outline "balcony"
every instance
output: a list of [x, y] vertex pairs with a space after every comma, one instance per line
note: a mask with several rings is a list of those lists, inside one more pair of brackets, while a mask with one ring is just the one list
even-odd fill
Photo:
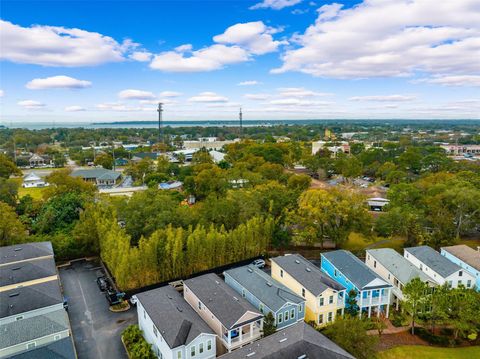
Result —
[[228, 350], [233, 349], [249, 343], [260, 338], [262, 334], [261, 325], [260, 320], [255, 322], [249, 323], [242, 326], [228, 331], [223, 327], [223, 334], [222, 339]]

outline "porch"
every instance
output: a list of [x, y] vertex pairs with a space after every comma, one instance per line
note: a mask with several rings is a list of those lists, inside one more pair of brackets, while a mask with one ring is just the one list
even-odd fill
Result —
[[224, 344], [228, 351], [242, 346], [260, 338], [262, 334], [262, 320], [258, 320], [248, 323], [244, 324], [235, 328], [229, 330], [222, 325], [222, 340]]

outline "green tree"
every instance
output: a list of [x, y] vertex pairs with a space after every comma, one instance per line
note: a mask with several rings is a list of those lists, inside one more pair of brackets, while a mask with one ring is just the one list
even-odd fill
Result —
[[358, 294], [356, 290], [352, 289], [348, 292], [346, 299], [345, 300], [345, 309], [346, 313], [353, 317], [356, 317], [360, 309], [357, 302], [357, 296]]
[[348, 181], [359, 176], [362, 174], [363, 168], [362, 164], [359, 159], [352, 155], [348, 156], [342, 156], [337, 159], [335, 167], [336, 167], [338, 173], [342, 174]]
[[25, 227], [18, 217], [13, 208], [7, 204], [0, 201], [0, 246], [6, 246], [21, 243], [26, 239], [27, 235], [27, 231]]
[[301, 192], [306, 190], [309, 188], [312, 181], [310, 176], [302, 174], [298, 175], [293, 175], [289, 177], [287, 184], [288, 188]]
[[112, 155], [106, 152], [102, 152], [96, 156], [94, 163], [97, 166], [101, 166], [106, 169], [112, 169], [113, 167], [114, 161]]
[[458, 340], [459, 336], [464, 338], [471, 333], [478, 333], [480, 324], [480, 293], [475, 291], [474, 289], [468, 289], [462, 286], [449, 290], [448, 293], [448, 301], [449, 305], [448, 314], [448, 324], [452, 326], [454, 331], [454, 338]]
[[275, 322], [275, 319], [272, 313], [273, 312], [269, 312], [265, 315], [264, 320], [262, 333], [264, 338], [270, 335], [275, 333], [277, 329]]
[[331, 324], [326, 327], [324, 334], [338, 345], [347, 351], [355, 357], [359, 359], [370, 359], [375, 357], [375, 347], [378, 341], [378, 337], [367, 334], [368, 324], [367, 322], [356, 317], [346, 317], [342, 318], [338, 318]]
[[16, 207], [17, 203], [18, 195], [18, 184], [15, 180], [7, 179], [0, 177], [0, 201], [1, 201], [8, 204], [13, 207]]
[[3, 153], [0, 153], [0, 177], [3, 178], [7, 179], [12, 175], [21, 175], [22, 173], [17, 167], [13, 161]]
[[403, 297], [404, 295], [403, 307], [411, 318], [411, 330], [412, 334], [415, 334], [415, 324], [418, 317], [425, 309], [426, 305], [429, 301], [429, 294], [428, 285], [420, 279], [421, 278], [416, 277], [406, 284], [403, 289]]

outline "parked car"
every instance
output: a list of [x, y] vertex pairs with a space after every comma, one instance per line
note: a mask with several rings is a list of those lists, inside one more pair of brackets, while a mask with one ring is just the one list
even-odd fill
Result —
[[106, 290], [108, 287], [108, 282], [106, 278], [102, 276], [103, 277], [98, 277], [96, 281], [99, 288], [102, 292]]
[[63, 299], [63, 306], [66, 311], [68, 311], [68, 307], [69, 307], [68, 303], [68, 299], [69, 298], [65, 297]]
[[265, 261], [262, 259], [257, 259], [252, 262], [252, 265], [258, 268], [264, 268], [265, 266]]
[[138, 300], [138, 299], [134, 294], [130, 299], [129, 301], [131, 302], [129, 303], [135, 306], [137, 304]]
[[105, 293], [105, 295], [110, 305], [113, 305], [118, 304], [122, 302], [125, 295], [125, 293], [121, 292], [117, 292], [114, 290], [108, 289]]

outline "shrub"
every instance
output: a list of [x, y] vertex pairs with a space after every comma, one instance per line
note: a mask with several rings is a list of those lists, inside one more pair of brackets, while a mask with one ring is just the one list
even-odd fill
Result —
[[449, 338], [445, 336], [432, 334], [429, 330], [419, 327], [415, 332], [415, 334], [424, 340], [431, 344], [442, 346], [448, 346], [451, 344]]
[[131, 359], [157, 359], [151, 348], [150, 344], [146, 342], [138, 325], [131, 325], [125, 329], [122, 335], [122, 337], [128, 352]]

